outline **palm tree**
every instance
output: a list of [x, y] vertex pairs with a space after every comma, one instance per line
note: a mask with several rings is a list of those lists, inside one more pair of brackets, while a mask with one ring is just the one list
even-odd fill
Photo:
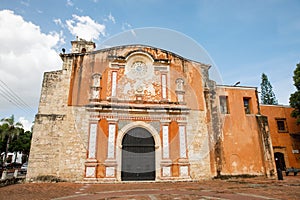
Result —
[[7, 139], [5, 153], [4, 163], [6, 163], [9, 146], [12, 140], [16, 137], [21, 133], [23, 129], [23, 125], [19, 122], [15, 122], [14, 117], [14, 115], [13, 115], [9, 118], [5, 118], [1, 119], [0, 124], [1, 122], [0, 131], [0, 139], [3, 141]]

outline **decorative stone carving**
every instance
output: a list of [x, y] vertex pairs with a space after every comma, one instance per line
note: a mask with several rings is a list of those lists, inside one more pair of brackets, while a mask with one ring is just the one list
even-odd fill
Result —
[[184, 96], [185, 92], [184, 87], [184, 80], [182, 78], [178, 78], [178, 80], [177, 78], [175, 82], [176, 84], [176, 88], [175, 93], [176, 91], [177, 100], [179, 103], [183, 103], [184, 101]]
[[163, 128], [163, 158], [169, 158], [169, 136], [168, 138], [169, 133], [169, 129], [168, 125], [164, 125]]
[[96, 87], [100, 87], [100, 84], [101, 74], [97, 74], [99, 73], [95, 74], [92, 76], [93, 81], [93, 85], [92, 86]]
[[162, 173], [163, 177], [170, 177], [171, 175], [171, 167], [163, 167], [162, 169]]
[[154, 72], [153, 59], [149, 57], [150, 56], [142, 53], [142, 52], [138, 52], [140, 53], [132, 54], [128, 59], [125, 68], [125, 75], [131, 79], [150, 80], [154, 74]]
[[86, 167], [86, 176], [87, 178], [91, 177], [95, 177], [95, 167]]
[[88, 158], [95, 158], [96, 150], [96, 145], [97, 129], [97, 124], [90, 124], [90, 128], [89, 141], [89, 151]]
[[184, 86], [184, 80], [181, 78], [177, 78], [179, 79], [176, 79], [175, 83], [176, 81], [176, 90], [179, 91], [184, 91], [183, 84]]
[[180, 177], [187, 177], [189, 173], [188, 172], [188, 166], [180, 166]]
[[132, 73], [135, 77], [141, 79], [142, 77], [143, 79], [145, 75], [147, 75], [148, 70], [148, 66], [143, 62], [141, 61], [137, 61], [133, 63], [131, 67], [130, 73]]
[[100, 99], [100, 95], [101, 83], [101, 78], [102, 78], [101, 74], [97, 74], [99, 73], [95, 74], [92, 77], [91, 93], [91, 99]]
[[115, 167], [106, 167], [106, 177], [115, 177]]
[[116, 125], [114, 124], [109, 124], [109, 130], [108, 145], [108, 153], [107, 158], [114, 158], [115, 141], [115, 137]]
[[167, 79], [166, 74], [163, 74], [162, 77], [162, 81], [161, 85], [162, 89], [162, 97], [163, 99], [167, 99]]
[[117, 73], [118, 72], [114, 71], [112, 73], [112, 81], [111, 85], [112, 83], [111, 91], [111, 95], [112, 97], [116, 97], [116, 93], [117, 83]]
[[185, 130], [185, 126], [180, 125], [179, 127], [179, 131], [180, 145], [180, 158], [186, 158], [186, 139]]

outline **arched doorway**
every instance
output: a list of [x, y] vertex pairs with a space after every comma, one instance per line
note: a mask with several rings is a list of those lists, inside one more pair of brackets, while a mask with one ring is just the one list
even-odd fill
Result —
[[276, 169], [280, 168], [281, 170], [285, 170], [286, 166], [284, 158], [284, 154], [279, 152], [275, 152], [277, 153], [274, 153], [276, 168]]
[[154, 139], [150, 133], [146, 129], [138, 127], [139, 128], [134, 128], [129, 131], [123, 138], [122, 143], [122, 156], [121, 177], [122, 181], [127, 181], [150, 180], [155, 180], [155, 144]]

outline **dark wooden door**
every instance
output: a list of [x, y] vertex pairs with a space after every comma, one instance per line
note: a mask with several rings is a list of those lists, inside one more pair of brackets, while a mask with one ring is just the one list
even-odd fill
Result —
[[128, 181], [149, 180], [155, 180], [155, 145], [154, 140], [152, 136], [146, 129], [140, 128], [134, 128], [127, 133], [124, 137], [122, 143], [122, 168], [121, 177], [123, 181]]
[[277, 153], [274, 153], [276, 168], [276, 169], [280, 168], [281, 170], [285, 170], [286, 168], [285, 160], [284, 158], [284, 154], [279, 152], [275, 152]]

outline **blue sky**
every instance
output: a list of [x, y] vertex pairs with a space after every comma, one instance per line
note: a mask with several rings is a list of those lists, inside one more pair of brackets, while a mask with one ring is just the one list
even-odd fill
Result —
[[[97, 47], [117, 34], [134, 29], [140, 29], [150, 27], [162, 28], [162, 32], [149, 36], [150, 43], [165, 34], [173, 32], [174, 37], [170, 37], [168, 45], [163, 47], [192, 59], [203, 62], [193, 55], [195, 51], [184, 50], [183, 54], [179, 48], [185, 43], [175, 37], [180, 35], [204, 48], [208, 53], [212, 61], [213, 68], [218, 71], [221, 78], [220, 84], [231, 85], [240, 80], [241, 85], [259, 87], [262, 73], [267, 75], [272, 85], [276, 96], [280, 104], [288, 104], [289, 95], [294, 91], [292, 77], [296, 64], [300, 62], [300, 0], [181, 0], [88, 0], [84, 1], [76, 0], [0, 0], [0, 79], [26, 103], [22, 109], [0, 95], [0, 118], [7, 117], [13, 114], [24, 123], [32, 122], [37, 111], [43, 72], [61, 69], [61, 62], [58, 54], [61, 48], [70, 49], [70, 41], [79, 36], [96, 42]], [[202, 50], [195, 53], [203, 54]], [[2, 91], [5, 86], [0, 84]], [[172, 42], [177, 45], [170, 45]]]

